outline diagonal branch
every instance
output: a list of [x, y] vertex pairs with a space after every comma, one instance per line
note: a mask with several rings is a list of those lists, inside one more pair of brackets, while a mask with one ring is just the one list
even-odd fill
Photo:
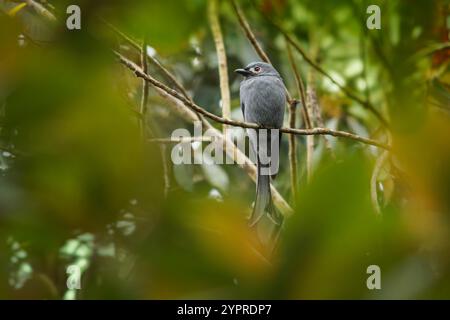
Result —
[[245, 16], [241, 9], [237, 4], [235, 0], [231, 0], [231, 3], [238, 18], [240, 24], [244, 32], [251, 43], [255, 50], [258, 55], [263, 61], [271, 64], [271, 62], [269, 58], [262, 48], [259, 44], [249, 25]]
[[305, 122], [305, 126], [308, 128], [313, 128], [311, 116], [308, 111], [306, 107], [306, 96], [304, 84], [296, 66], [292, 51], [291, 46], [288, 42], [286, 48], [287, 48], [288, 58], [291, 65], [291, 67], [293, 71], [297, 89], [298, 93], [299, 98], [300, 97], [302, 105], [302, 111]]
[[[175, 76], [160, 63], [156, 58], [152, 56], [147, 54], [147, 56], [152, 64], [161, 72], [163, 76], [167, 78], [188, 100], [190, 97], [183, 85], [177, 80]], [[103, 19], [100, 20], [117, 35], [134, 48], [138, 51], [140, 51], [141, 47], [138, 42], [127, 35], [110, 23]]]

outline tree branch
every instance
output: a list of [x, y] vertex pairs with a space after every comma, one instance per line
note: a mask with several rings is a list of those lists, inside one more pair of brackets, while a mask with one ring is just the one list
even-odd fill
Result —
[[[297, 160], [296, 141], [294, 135], [289, 135], [288, 139], [289, 143], [289, 159], [291, 176], [291, 180], [292, 194], [295, 202], [297, 195]], [[296, 106], [291, 105], [289, 109], [289, 125], [292, 129], [296, 127]], [[297, 77], [297, 75], [292, 55], [292, 51], [288, 47], [288, 57], [292, 67]], [[304, 109], [304, 105], [302, 105], [302, 114], [306, 124], [308, 126], [309, 121], [306, 121], [308, 117], [307, 116]], [[296, 78], [296, 83], [298, 83], [297, 80]]]
[[307, 109], [306, 108], [306, 96], [304, 84], [296, 66], [291, 47], [290, 43], [286, 43], [286, 45], [288, 56], [289, 61], [294, 74], [295, 81], [297, 89], [297, 93], [301, 100], [302, 106], [302, 112], [305, 123], [306, 128], [311, 129], [313, 126], [311, 118], [311, 117]]
[[[225, 48], [222, 33], [220, 26], [218, 10], [218, 0], [208, 0], [208, 16], [215, 44], [218, 62], [219, 75], [220, 81], [222, 114], [223, 118], [230, 119], [231, 117], [230, 97], [230, 93], [228, 75], [227, 61]], [[225, 136], [226, 134], [226, 125], [223, 129]]]
[[[163, 76], [167, 78], [188, 100], [190, 97], [183, 85], [179, 82], [173, 74], [168, 70], [153, 56], [147, 55], [151, 63], [161, 72]], [[133, 39], [127, 35], [110, 23], [103, 19], [100, 20], [117, 35], [130, 45], [135, 49], [140, 52], [141, 48], [138, 42]]]
[[[311, 129], [313, 126], [307, 105], [306, 100], [305, 90], [303, 82], [300, 76], [295, 62], [290, 44], [286, 42], [286, 46], [288, 55], [288, 59], [291, 65], [293, 71], [297, 89], [298, 95], [301, 99], [302, 105], [302, 114], [304, 119], [305, 125], [307, 129]], [[307, 136], [306, 151], [306, 167], [308, 182], [311, 176], [313, 155], [314, 148], [313, 136]], [[296, 158], [295, 161], [296, 164]]]
[[271, 64], [271, 61], [262, 48], [259, 44], [249, 25], [245, 16], [241, 9], [237, 4], [235, 0], [231, 0], [231, 3], [238, 18], [240, 24], [244, 32], [258, 55], [263, 61]]

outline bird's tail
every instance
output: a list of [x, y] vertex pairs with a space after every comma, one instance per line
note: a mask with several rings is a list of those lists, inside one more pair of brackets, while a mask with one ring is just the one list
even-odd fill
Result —
[[256, 197], [255, 202], [249, 224], [251, 227], [255, 226], [262, 217], [266, 214], [273, 218], [277, 215], [276, 214], [272, 199], [270, 187], [270, 182], [271, 176], [267, 174], [262, 174], [261, 172], [265, 165], [260, 164], [258, 160], [257, 171], [257, 178]]

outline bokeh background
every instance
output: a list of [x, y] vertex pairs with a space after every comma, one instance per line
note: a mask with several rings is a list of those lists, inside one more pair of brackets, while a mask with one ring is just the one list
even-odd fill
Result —
[[[283, 136], [281, 172], [273, 184], [295, 212], [285, 220], [276, 250], [270, 255], [258, 241], [265, 229], [250, 230], [246, 223], [254, 195], [254, 182], [238, 165], [173, 165], [169, 158], [173, 144], [158, 144], [151, 138], [166, 138], [177, 128], [194, 129], [150, 86], [145, 114], [141, 114], [142, 81], [117, 61], [113, 49], [139, 65], [140, 53], [123, 35], [140, 45], [146, 38], [146, 54], [157, 59], [181, 82], [195, 102], [214, 114], [222, 114], [217, 55], [207, 14], [210, 1], [35, 1], [57, 18], [53, 21], [27, 2], [0, 0], [0, 299], [105, 299], [262, 298], [285, 299], [450, 299], [450, 87], [449, 58], [450, 3], [444, 0], [388, 1], [342, 0], [269, 0], [237, 1], [260, 43], [282, 75], [290, 92], [297, 98], [295, 78], [289, 59], [286, 41], [279, 28], [287, 32], [312, 59], [341, 84], [372, 104], [390, 122], [387, 130], [372, 113], [315, 70], [292, 47], [293, 59], [308, 90], [315, 92], [324, 127], [351, 132], [393, 145], [391, 152], [342, 138], [315, 136], [310, 180], [307, 173], [307, 137], [296, 135], [298, 164], [298, 196], [293, 196], [289, 168], [287, 135]], [[233, 119], [242, 120], [239, 104], [239, 77], [231, 71], [259, 59], [242, 30], [230, 1], [215, 1], [226, 50]], [[78, 3], [81, 8], [82, 29], [69, 31], [65, 26], [67, 5]], [[367, 290], [367, 267], [373, 264], [381, 267], [382, 290]], [[381, 9], [381, 30], [367, 30], [367, 5], [376, 3]], [[82, 270], [81, 290], [68, 290], [66, 268], [75, 264]], [[147, 72], [175, 89], [174, 84], [151, 63]], [[230, 128], [238, 138], [243, 136], [242, 128]], [[297, 127], [305, 127], [299, 110]]]

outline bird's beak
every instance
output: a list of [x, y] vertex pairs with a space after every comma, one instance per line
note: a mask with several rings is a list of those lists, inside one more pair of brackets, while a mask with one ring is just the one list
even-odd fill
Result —
[[251, 74], [251, 72], [247, 70], [243, 69], [237, 69], [233, 71], [244, 76], [247, 76]]

